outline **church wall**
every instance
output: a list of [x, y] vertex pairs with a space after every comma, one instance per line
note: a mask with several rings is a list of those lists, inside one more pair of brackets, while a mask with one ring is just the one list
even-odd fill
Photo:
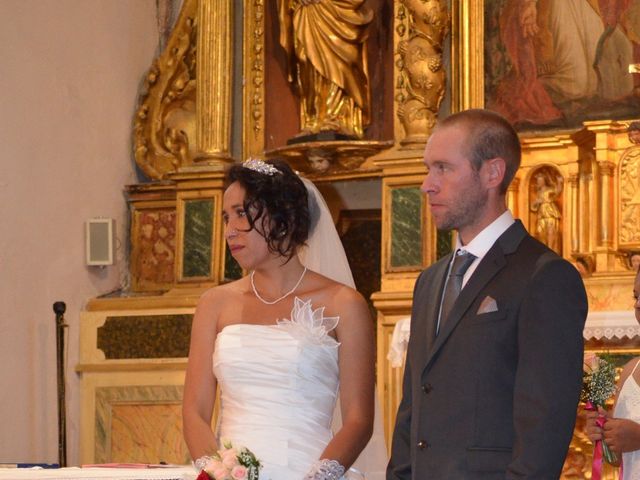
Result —
[[[68, 464], [78, 463], [80, 405], [77, 376], [74, 369], [78, 361], [79, 313], [87, 300], [120, 287], [126, 280], [126, 205], [121, 191], [124, 185], [138, 182], [131, 152], [131, 127], [138, 89], [157, 48], [156, 4], [155, 0], [1, 0], [0, 5], [0, 220], [0, 387], [0, 462], [56, 462], [58, 457], [55, 323], [52, 302], [61, 300], [67, 303], [67, 368]], [[116, 265], [103, 268], [84, 266], [84, 220], [99, 216], [115, 218], [117, 239]]]

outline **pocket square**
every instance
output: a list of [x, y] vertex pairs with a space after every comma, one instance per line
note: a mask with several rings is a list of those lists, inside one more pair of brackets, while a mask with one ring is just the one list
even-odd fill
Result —
[[477, 315], [485, 314], [498, 311], [497, 301], [490, 296], [486, 296], [481, 303], [477, 311]]

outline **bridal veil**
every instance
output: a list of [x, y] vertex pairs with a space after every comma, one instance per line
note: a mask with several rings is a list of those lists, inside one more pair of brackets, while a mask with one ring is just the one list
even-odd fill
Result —
[[[326, 203], [316, 186], [310, 180], [302, 178], [308, 192], [311, 227], [306, 246], [301, 249], [298, 254], [302, 264], [312, 270], [336, 281], [355, 288], [355, 282], [341, 241]], [[371, 439], [352, 467], [365, 475], [366, 480], [384, 480], [388, 457], [385, 442], [381, 408], [376, 387], [374, 429]], [[339, 410], [339, 402], [337, 402], [336, 411], [334, 415], [333, 430], [337, 431], [341, 425], [341, 418]]]

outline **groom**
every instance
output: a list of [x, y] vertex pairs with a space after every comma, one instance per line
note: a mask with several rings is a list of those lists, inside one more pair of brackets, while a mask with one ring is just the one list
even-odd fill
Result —
[[520, 140], [511, 125], [499, 115], [485, 110], [468, 110], [450, 116], [440, 122], [427, 143], [423, 160], [429, 172], [422, 186], [438, 229], [458, 231], [456, 250], [421, 273], [414, 289], [410, 340], [407, 354], [402, 400], [398, 410], [386, 480], [413, 479], [460, 480], [483, 479], [558, 479], [573, 432], [582, 377], [583, 346], [582, 333], [587, 311], [587, 300], [582, 280], [574, 267], [528, 234], [520, 221], [515, 220], [506, 206], [506, 191], [521, 161]]

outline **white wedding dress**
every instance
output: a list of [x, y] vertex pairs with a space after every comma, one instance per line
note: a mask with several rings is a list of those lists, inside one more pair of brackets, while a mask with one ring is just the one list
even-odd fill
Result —
[[221, 439], [227, 439], [236, 445], [244, 446], [251, 450], [261, 462], [260, 480], [302, 480], [312, 464], [317, 460], [332, 437], [331, 424], [339, 389], [338, 342], [328, 334], [338, 324], [338, 317], [323, 317], [323, 307], [313, 311], [310, 303], [295, 298], [291, 319], [280, 321], [274, 325], [238, 324], [226, 326], [217, 336], [212, 365], [221, 391], [221, 406], [217, 436]]
[[[639, 360], [634, 367], [631, 373], [626, 379], [619, 392], [614, 412], [614, 418], [621, 418], [630, 420], [640, 424], [640, 387], [634, 377], [634, 373], [640, 364]], [[640, 480], [640, 450], [628, 452], [623, 452], [622, 457], [623, 473], [620, 477], [620, 480]]]

